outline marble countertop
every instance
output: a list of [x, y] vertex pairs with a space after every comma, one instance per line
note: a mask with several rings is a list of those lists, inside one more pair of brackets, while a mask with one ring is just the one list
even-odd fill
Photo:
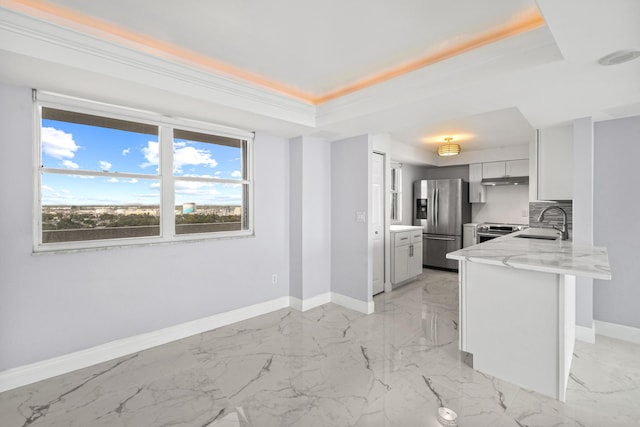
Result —
[[525, 230], [487, 241], [483, 243], [458, 250], [447, 254], [447, 258], [487, 264], [505, 266], [520, 269], [552, 273], [573, 275], [605, 280], [611, 280], [611, 273], [607, 249], [603, 247], [597, 247], [582, 245], [574, 245], [572, 241], [552, 240], [544, 240], [515, 237], [519, 235], [552, 235], [559, 232], [552, 229], [530, 228]]
[[423, 228], [422, 226], [418, 226], [400, 225], [391, 225], [390, 228], [390, 232], [401, 232], [405, 231], [422, 230]]

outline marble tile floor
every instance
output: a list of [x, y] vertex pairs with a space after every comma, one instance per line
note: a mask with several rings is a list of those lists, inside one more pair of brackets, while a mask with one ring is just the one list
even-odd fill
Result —
[[303, 313], [285, 309], [0, 394], [0, 426], [196, 426], [200, 427], [367, 426], [439, 427], [435, 414], [441, 404], [458, 412], [458, 426], [536, 427], [553, 426], [639, 426], [640, 418], [640, 346], [599, 336], [595, 345], [577, 342], [566, 404], [477, 372], [468, 366], [458, 350], [457, 335], [458, 303], [456, 274], [426, 269], [419, 279], [392, 292], [375, 297], [376, 313], [366, 316], [330, 303]]

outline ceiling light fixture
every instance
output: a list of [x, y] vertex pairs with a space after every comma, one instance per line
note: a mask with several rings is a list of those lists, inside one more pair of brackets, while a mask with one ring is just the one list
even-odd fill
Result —
[[446, 137], [448, 138], [444, 138], [446, 142], [446, 144], [445, 145], [441, 145], [438, 149], [438, 155], [441, 156], [453, 156], [458, 155], [461, 151], [460, 145], [456, 144], [451, 144], [451, 141], [454, 139], [450, 137]]
[[598, 62], [599, 64], [604, 66], [615, 65], [623, 63], [628, 62], [637, 58], [640, 57], [640, 50], [632, 50], [629, 49], [625, 50], [621, 50], [614, 52], [599, 59]]

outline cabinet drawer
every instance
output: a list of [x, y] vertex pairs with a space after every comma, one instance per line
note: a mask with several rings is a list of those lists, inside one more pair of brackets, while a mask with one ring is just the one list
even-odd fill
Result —
[[422, 243], [423, 235], [422, 231], [420, 230], [415, 231], [411, 232], [411, 239], [410, 239], [412, 244], [418, 243]]
[[407, 231], [403, 232], [394, 233], [394, 246], [396, 247], [400, 246], [409, 245], [411, 242], [411, 232]]

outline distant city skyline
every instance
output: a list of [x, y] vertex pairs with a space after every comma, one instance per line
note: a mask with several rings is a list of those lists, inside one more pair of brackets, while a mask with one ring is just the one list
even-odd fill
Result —
[[[47, 119], [43, 119], [41, 132], [42, 148], [42, 163], [45, 168], [60, 168], [69, 170], [70, 174], [78, 170], [154, 175], [159, 171], [159, 146], [157, 136]], [[42, 205], [97, 205], [104, 206], [142, 204], [147, 205], [160, 205], [160, 179], [149, 179], [58, 174], [45, 173], [42, 177]], [[173, 172], [175, 176], [190, 176], [213, 177], [228, 179], [241, 179], [240, 148], [183, 140], [175, 140], [174, 145], [174, 163]], [[196, 182], [175, 180], [175, 204], [192, 203], [211, 205], [242, 205], [242, 184]]]

